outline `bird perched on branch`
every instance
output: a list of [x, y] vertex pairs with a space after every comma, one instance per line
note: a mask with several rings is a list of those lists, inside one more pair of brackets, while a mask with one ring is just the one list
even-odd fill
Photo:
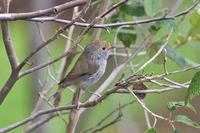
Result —
[[105, 71], [107, 63], [107, 60], [109, 56], [110, 52], [112, 48], [111, 48], [109, 43], [105, 41], [101, 41], [97, 40], [97, 41], [92, 42], [86, 46], [86, 47], [81, 55], [78, 59], [76, 63], [69, 74], [59, 83], [60, 88], [56, 94], [54, 94], [54, 96], [57, 100], [59, 99], [60, 101], [60, 95], [63, 90], [68, 86], [73, 85], [78, 89], [86, 89], [91, 85], [97, 82], [103, 75]]

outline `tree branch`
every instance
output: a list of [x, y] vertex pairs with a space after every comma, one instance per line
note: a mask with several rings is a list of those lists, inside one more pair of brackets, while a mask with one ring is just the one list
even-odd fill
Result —
[[[66, 25], [55, 33], [50, 39], [43, 43], [31, 52], [30, 53], [18, 66], [15, 73], [14, 72], [16, 81], [15, 80], [11, 80], [12, 82], [12, 84], [8, 86], [6, 86], [8, 82], [7, 80], [7, 82], [5, 86], [4, 86], [0, 92], [0, 104], [2, 104], [5, 98], [8, 94], [17, 80], [16, 76], [17, 78], [18, 77], [19, 71], [26, 65], [30, 58], [38, 52], [43, 48], [52, 42], [57, 39], [58, 36], [64, 32], [65, 32], [66, 29], [70, 27], [73, 23], [79, 19], [79, 17], [76, 18], [71, 21], [72, 22]], [[12, 78], [14, 77], [10, 77], [10, 79], [14, 79]], [[81, 13], [80, 17], [82, 15]]]
[[[152, 76], [144, 78], [139, 78], [139, 79], [132, 77], [132, 76], [123, 81], [118, 83], [115, 87], [105, 92], [102, 96], [92, 99], [90, 99], [84, 103], [80, 104], [79, 107], [79, 108], [84, 110], [83, 111], [87, 108], [92, 107], [100, 103], [111, 95], [119, 91], [118, 90], [126, 88], [134, 83], [150, 81], [148, 80], [153, 79], [160, 79], [164, 76], [167, 76], [191, 70], [200, 67], [200, 65], [198, 65], [196, 66], [187, 68], [183, 70], [179, 70], [171, 72], [168, 73], [168, 75], [164, 75]], [[4, 128], [1, 128], [0, 131], [2, 133], [4, 133], [12, 130], [29, 122], [32, 121], [41, 116], [44, 115], [50, 114], [59, 111], [63, 111], [67, 110], [76, 109], [77, 107], [77, 105], [69, 105], [65, 106], [58, 107], [51, 109], [47, 109], [39, 111], [36, 113], [28, 117], [23, 120], [19, 121]], [[153, 90], [131, 90], [131, 92], [138, 93], [162, 93], [170, 91], [175, 88], [168, 88], [170, 89], [165, 88], [167, 89]], [[119, 92], [121, 93], [127, 93], [127, 91], [125, 92]]]
[[69, 115], [69, 121], [66, 131], [66, 133], [74, 133], [76, 128], [76, 126], [78, 122], [80, 116], [79, 109], [79, 101], [81, 93], [82, 89], [81, 91], [82, 88], [76, 88], [76, 90], [73, 96], [72, 103], [72, 105], [76, 105], [76, 108], [71, 110], [70, 114]]
[[[136, 102], [136, 100], [133, 100], [133, 101], [126, 103], [122, 105], [118, 105], [120, 106], [118, 107], [113, 110], [98, 122], [95, 126], [82, 131], [81, 133], [94, 132], [99, 129], [100, 129], [102, 128], [97, 128], [100, 126], [109, 118], [116, 113], [119, 112], [119, 114], [123, 114], [121, 112], [121, 110], [130, 105]], [[121, 116], [123, 115], [119, 115], [117, 116]], [[101, 126], [103, 127], [104, 127], [106, 126]], [[107, 123], [106, 125], [108, 125]]]
[[[9, 30], [8, 22], [6, 21], [2, 21], [1, 23], [2, 33], [4, 44], [7, 54], [11, 67], [12, 71], [10, 76], [6, 83], [5, 84], [0, 92], [0, 103], [1, 105], [4, 99], [7, 95], [10, 90], [10, 87], [11, 89], [17, 80], [18, 78], [19, 69], [18, 68], [18, 61], [13, 45], [11, 38], [11, 36]], [[9, 10], [9, 6], [10, 2], [9, 0], [5, 1], [7, 0], [3, 1], [3, 5], [2, 8], [4, 12], [8, 12]]]
[[63, 4], [49, 8], [47, 9], [30, 12], [24, 13], [8, 13], [0, 14], [0, 20], [23, 20], [30, 19], [36, 17], [47, 16], [60, 13], [61, 12], [67, 9], [72, 8], [76, 6], [80, 6], [85, 4], [88, 1], [86, 0], [72, 0], [74, 1], [66, 2]]
[[[153, 18], [141, 20], [135, 21], [119, 22], [115, 23], [103, 24], [95, 24], [90, 27], [95, 28], [101, 28], [118, 27], [128, 25], [134, 25], [143, 24], [159, 21], [163, 20], [167, 20], [172, 19], [172, 20], [181, 16], [183, 16], [189, 13], [198, 5], [199, 1], [196, 1], [192, 6], [185, 10], [174, 15], [161, 16]], [[59, 19], [55, 17], [40, 17], [38, 18], [34, 18], [29, 20], [31, 21], [42, 22], [46, 22], [50, 21], [59, 23], [63, 24], [67, 24], [71, 22], [70, 20]], [[72, 24], [80, 27], [87, 27], [91, 24], [87, 23], [76, 22]]]
[[[12, 70], [13, 71], [17, 68], [18, 64], [18, 60], [14, 49], [13, 44], [9, 30], [8, 22], [6, 21], [2, 21], [1, 24], [2, 31], [2, 35], [4, 43], [4, 44], [7, 54]], [[2, 8], [3, 12], [9, 12], [9, 1], [3, 1], [3, 5]]]
[[51, 60], [47, 62], [34, 67], [27, 70], [19, 74], [19, 78], [20, 78], [27, 75], [28, 74], [29, 74], [41, 69], [54, 63], [67, 56], [68, 56], [69, 52], [68, 51], [63, 54], [54, 59]]

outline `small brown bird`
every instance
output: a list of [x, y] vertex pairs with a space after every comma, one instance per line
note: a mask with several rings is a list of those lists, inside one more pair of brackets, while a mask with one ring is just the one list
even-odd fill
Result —
[[85, 89], [89, 87], [91, 85], [97, 82], [103, 75], [105, 71], [107, 63], [107, 60], [109, 56], [110, 52], [110, 48], [111, 48], [109, 43], [105, 41], [101, 41], [97, 40], [87, 45], [85, 49], [81, 55], [78, 59], [76, 63], [69, 74], [59, 83], [60, 87], [59, 91], [53, 96], [61, 95], [60, 94], [64, 88], [65, 88], [68, 86], [73, 85], [77, 88]]

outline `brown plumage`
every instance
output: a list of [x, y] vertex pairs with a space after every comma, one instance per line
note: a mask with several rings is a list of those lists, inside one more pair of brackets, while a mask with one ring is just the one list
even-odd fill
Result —
[[[102, 62], [106, 61], [107, 63], [108, 54], [108, 50], [110, 46], [109, 43], [108, 43], [104, 41], [95, 41], [93, 42], [87, 46], [79, 58], [71, 71], [59, 84], [62, 88], [71, 85], [80, 86], [78, 85], [84, 85], [80, 83], [83, 81], [84, 81], [84, 77], [91, 75], [95, 73], [99, 70], [99, 67], [103, 64]], [[104, 55], [105, 57], [105, 58], [103, 57]], [[103, 69], [105, 69], [104, 66]], [[83, 87], [85, 86], [81, 86]]]
[[61, 91], [68, 86], [73, 85], [77, 87], [78, 88], [86, 88], [92, 84], [96, 83], [102, 76], [104, 74], [106, 66], [109, 53], [110, 44], [108, 42], [104, 41], [95, 41], [86, 46], [86, 47], [83, 52], [78, 59], [76, 63], [72, 69], [66, 77], [59, 83], [60, 87], [60, 91], [59, 89], [56, 95], [60, 95]]

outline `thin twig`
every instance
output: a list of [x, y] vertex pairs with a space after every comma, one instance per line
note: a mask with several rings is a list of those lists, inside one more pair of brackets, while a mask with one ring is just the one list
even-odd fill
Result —
[[114, 5], [110, 8], [104, 12], [98, 17], [102, 18], [105, 17], [105, 16], [115, 9], [121, 6], [127, 2], [129, 1], [127, 0], [123, 0], [119, 2]]
[[63, 54], [54, 59], [51, 60], [47, 62], [34, 67], [29, 69], [25, 71], [20, 73], [19, 75], [19, 79], [20, 78], [26, 75], [34, 72], [41, 69], [54, 63], [67, 56], [68, 56], [69, 52], [68, 51]]
[[116, 108], [108, 114], [103, 118], [93, 127], [86, 129], [83, 131], [81, 132], [84, 133], [94, 130], [103, 124], [103, 122], [104, 122], [113, 115], [117, 112], [132, 104], [135, 103], [135, 100], [132, 101], [127, 103], [119, 106], [120, 107]]
[[123, 116], [122, 113], [118, 113], [120, 114], [113, 120], [107, 124], [103, 125], [102, 127], [98, 128], [91, 132], [89, 133], [93, 133], [101, 131], [110, 126], [120, 121], [122, 116]]
[[169, 119], [154, 113], [147, 108], [144, 104], [136, 95], [132, 90], [128, 88], [129, 91], [134, 97], [141, 106], [149, 113], [153, 116], [160, 119], [170, 121]]
[[172, 28], [171, 31], [167, 37], [166, 41], [154, 55], [153, 57], [152, 57], [139, 68], [135, 73], [137, 73], [142, 70], [149, 64], [154, 60], [155, 60], [158, 55], [159, 57], [159, 55], [167, 45], [171, 36], [172, 36], [173, 30]]

